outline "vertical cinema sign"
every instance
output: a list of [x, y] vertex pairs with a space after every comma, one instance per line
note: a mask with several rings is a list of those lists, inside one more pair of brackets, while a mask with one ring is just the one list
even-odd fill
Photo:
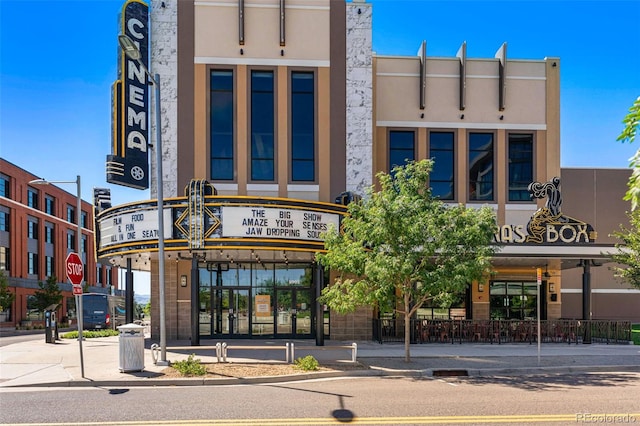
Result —
[[[149, 90], [145, 71], [137, 62], [130, 59], [119, 48], [118, 53], [118, 78], [112, 86], [112, 154], [107, 156], [106, 166], [107, 182], [139, 189], [147, 189], [149, 185], [149, 161], [148, 156], [149, 118]], [[140, 0], [128, 0], [123, 7], [120, 18], [120, 33], [128, 36], [136, 45], [141, 53], [141, 61], [149, 69], [149, 42], [148, 5]]]

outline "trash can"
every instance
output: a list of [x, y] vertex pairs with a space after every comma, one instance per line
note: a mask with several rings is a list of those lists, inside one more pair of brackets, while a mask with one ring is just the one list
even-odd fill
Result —
[[144, 326], [133, 324], [127, 324], [117, 327], [119, 331], [119, 368], [121, 372], [138, 371], [144, 371]]

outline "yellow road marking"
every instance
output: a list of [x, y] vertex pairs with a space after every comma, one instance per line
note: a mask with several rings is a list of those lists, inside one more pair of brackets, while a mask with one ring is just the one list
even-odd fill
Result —
[[[117, 425], [126, 426], [151, 425], [197, 425], [226, 426], [249, 425], [332, 425], [349, 423], [359, 425], [437, 424], [522, 423], [539, 423], [576, 422], [581, 414], [568, 414], [515, 415], [458, 416], [427, 416], [405, 417], [355, 417], [351, 419], [321, 418], [286, 418], [238, 419], [161, 421], [157, 420], [148, 421], [100, 422], [60, 423], [49, 423], [50, 426], [78, 426], [82, 425], [113, 426]], [[591, 418], [603, 417], [635, 419], [635, 422], [640, 422], [640, 413], [628, 413], [620, 414], [604, 413], [600, 414], [588, 413]], [[41, 426], [41, 423], [35, 424], [21, 423], [20, 426]]]

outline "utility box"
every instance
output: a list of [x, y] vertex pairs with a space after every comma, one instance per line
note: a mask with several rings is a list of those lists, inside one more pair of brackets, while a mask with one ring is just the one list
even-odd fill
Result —
[[137, 324], [127, 324], [117, 327], [119, 331], [119, 368], [121, 372], [140, 371], [144, 371], [144, 331], [145, 327]]

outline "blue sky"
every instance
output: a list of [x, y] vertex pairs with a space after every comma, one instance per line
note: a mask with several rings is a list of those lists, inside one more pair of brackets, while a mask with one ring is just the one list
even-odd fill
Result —
[[[427, 40], [429, 56], [454, 56], [462, 42], [467, 41], [467, 57], [492, 57], [503, 42], [508, 42], [508, 59], [539, 59], [558, 56], [561, 60], [561, 163], [563, 167], [627, 167], [629, 159], [639, 147], [614, 141], [622, 128], [621, 121], [634, 100], [640, 95], [640, 1], [527, 1], [507, 0], [490, 2], [482, 1], [373, 0], [373, 48], [380, 55], [415, 55], [422, 40]], [[91, 200], [93, 187], [110, 187], [114, 204], [150, 198], [149, 192], [105, 184], [105, 157], [110, 151], [111, 85], [116, 78], [118, 16], [124, 0], [83, 0], [61, 1], [0, 0], [0, 156], [41, 177], [51, 180], [73, 180], [81, 174], [83, 199]]]

